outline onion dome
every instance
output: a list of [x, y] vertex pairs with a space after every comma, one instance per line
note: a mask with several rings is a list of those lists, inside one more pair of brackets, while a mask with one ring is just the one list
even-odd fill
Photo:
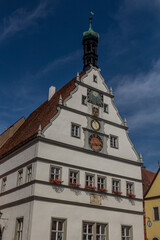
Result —
[[84, 42], [84, 40], [89, 39], [95, 39], [98, 43], [99, 35], [99, 34], [94, 31], [93, 32], [92, 25], [92, 16], [90, 16], [89, 19], [89, 30], [84, 32], [84, 34], [83, 32], [82, 42]]

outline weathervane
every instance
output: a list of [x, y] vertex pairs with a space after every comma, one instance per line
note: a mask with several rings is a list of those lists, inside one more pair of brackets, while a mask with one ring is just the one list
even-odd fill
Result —
[[89, 24], [90, 28], [92, 28], [92, 16], [95, 14], [91, 11], [90, 11]]

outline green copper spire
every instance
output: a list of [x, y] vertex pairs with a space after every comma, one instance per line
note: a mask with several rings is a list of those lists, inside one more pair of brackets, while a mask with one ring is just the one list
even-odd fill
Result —
[[98, 43], [99, 35], [99, 34], [93, 31], [92, 26], [92, 15], [94, 15], [94, 13], [92, 12], [90, 12], [91, 16], [90, 14], [89, 21], [89, 30], [84, 32], [83, 34], [82, 41], [82, 42], [87, 39], [92, 38], [90, 39], [95, 39]]

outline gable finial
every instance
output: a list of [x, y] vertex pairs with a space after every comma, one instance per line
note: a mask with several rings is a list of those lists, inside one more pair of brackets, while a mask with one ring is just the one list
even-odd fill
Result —
[[79, 72], [77, 72], [77, 81], [81, 80], [79, 78]]
[[125, 117], [124, 120], [124, 126], [127, 127], [127, 121]]
[[113, 91], [111, 86], [110, 89], [110, 95], [113, 95]]
[[143, 157], [141, 153], [140, 154], [139, 158], [140, 162], [143, 162]]
[[59, 104], [62, 105], [62, 95], [60, 93], [59, 100]]
[[42, 134], [42, 128], [40, 123], [38, 130], [38, 136], [41, 136]]

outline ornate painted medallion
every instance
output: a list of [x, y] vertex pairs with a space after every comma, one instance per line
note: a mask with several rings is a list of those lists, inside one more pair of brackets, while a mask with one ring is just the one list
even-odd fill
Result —
[[101, 151], [103, 147], [103, 142], [99, 135], [95, 134], [91, 134], [93, 135], [90, 135], [89, 140], [89, 144], [92, 150], [93, 149], [95, 151]]
[[88, 102], [90, 102], [91, 103], [102, 107], [103, 105], [103, 94], [100, 93], [96, 91], [89, 89], [87, 90], [87, 94]]
[[92, 108], [92, 115], [97, 116], [98, 118], [99, 114], [99, 108], [94, 106]]
[[100, 128], [100, 123], [96, 120], [95, 119], [91, 121], [91, 127], [96, 131], [98, 131]]

